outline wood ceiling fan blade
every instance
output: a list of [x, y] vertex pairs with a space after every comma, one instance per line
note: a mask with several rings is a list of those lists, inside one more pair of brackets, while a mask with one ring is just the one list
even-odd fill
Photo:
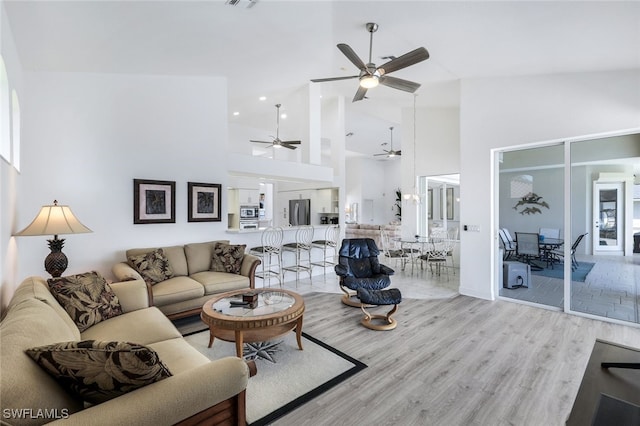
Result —
[[294, 150], [298, 148], [296, 147], [291, 145], [285, 142], [282, 142], [278, 145], [280, 146], [289, 149]]
[[408, 92], [413, 93], [421, 86], [421, 84], [406, 80], [390, 76], [383, 76], [379, 78], [379, 84], [396, 89], [401, 90]]
[[353, 50], [349, 45], [342, 43], [336, 45], [340, 51], [360, 70], [366, 70], [367, 68], [365, 64]]
[[352, 102], [360, 101], [360, 100], [364, 99], [368, 89], [358, 86], [358, 89], [354, 97]]
[[273, 144], [273, 141], [269, 142], [265, 141], [254, 140], [250, 140], [250, 142], [257, 143], [269, 144]]
[[429, 53], [423, 46], [414, 50], [392, 60], [378, 67], [381, 74], [388, 74], [395, 71], [402, 69], [420, 62], [425, 60], [429, 58]]
[[314, 82], [321, 82], [334, 81], [350, 79], [357, 78], [360, 76], [358, 75], [353, 75], [355, 76], [337, 77], [326, 78], [316, 79], [312, 79], [309, 81]]
[[294, 141], [281, 141], [281, 143], [292, 144], [301, 144], [301, 141], [297, 140], [292, 140]]

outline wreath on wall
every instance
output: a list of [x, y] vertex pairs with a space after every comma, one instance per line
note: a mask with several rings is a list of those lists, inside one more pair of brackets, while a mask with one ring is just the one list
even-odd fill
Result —
[[[529, 193], [522, 197], [513, 208], [513, 209], [517, 211], [522, 215], [526, 214], [529, 215], [539, 213], [543, 213], [539, 207], [550, 208], [547, 202], [543, 201], [541, 196], [534, 193]], [[522, 209], [518, 211], [521, 207]]]

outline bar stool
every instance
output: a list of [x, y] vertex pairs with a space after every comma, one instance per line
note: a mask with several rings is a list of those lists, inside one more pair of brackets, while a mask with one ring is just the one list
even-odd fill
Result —
[[[299, 275], [300, 271], [307, 271], [311, 280], [312, 275], [311, 252], [312, 242], [314, 234], [314, 230], [313, 226], [307, 225], [298, 227], [300, 228], [296, 231], [295, 242], [287, 243], [282, 246], [283, 251], [287, 251], [295, 253], [295, 264], [290, 266], [283, 267], [283, 277], [284, 275], [284, 271], [291, 271], [296, 272], [296, 284], [299, 280]], [[303, 253], [305, 258], [307, 259], [303, 259]]]
[[[333, 225], [326, 228], [325, 233], [325, 238], [322, 240], [316, 240], [312, 241], [312, 248], [318, 248], [323, 250], [323, 261], [312, 262], [312, 265], [323, 267], [323, 272], [326, 277], [326, 267], [329, 266], [333, 267], [336, 263], [337, 252], [338, 250], [337, 245], [339, 237], [339, 225]], [[329, 249], [333, 250], [333, 254], [328, 257], [328, 251]]]
[[281, 287], [283, 283], [282, 256], [282, 251], [283, 229], [279, 227], [271, 227], [264, 230], [261, 237], [261, 246], [250, 248], [249, 253], [260, 258], [262, 263], [261, 271], [256, 273], [255, 276], [263, 279], [263, 288], [265, 279], [269, 288], [271, 276], [277, 278]]

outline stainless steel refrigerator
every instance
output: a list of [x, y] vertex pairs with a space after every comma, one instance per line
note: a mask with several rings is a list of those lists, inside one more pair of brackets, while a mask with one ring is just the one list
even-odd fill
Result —
[[296, 200], [289, 200], [289, 224], [292, 226], [310, 225], [310, 199], [300, 199]]

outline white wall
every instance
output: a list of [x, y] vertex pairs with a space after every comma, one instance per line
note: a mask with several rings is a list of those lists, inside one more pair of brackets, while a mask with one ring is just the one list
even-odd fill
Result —
[[[401, 173], [403, 193], [412, 193], [417, 182], [415, 180], [415, 176], [434, 176], [460, 173], [460, 110], [456, 108], [417, 108], [415, 112], [415, 151], [413, 142], [414, 138], [414, 111], [412, 107], [402, 110], [402, 169]], [[403, 201], [403, 210], [402, 233], [403, 237], [412, 238], [416, 233], [417, 208], [411, 202]]]
[[[228, 237], [225, 213], [221, 222], [187, 223], [187, 181], [219, 183], [226, 189], [227, 172], [225, 152], [221, 152], [220, 145], [225, 146], [227, 131], [226, 80], [218, 77], [176, 77], [166, 76], [69, 73], [25, 73], [26, 96], [23, 102], [23, 156], [22, 179], [19, 186], [17, 228], [25, 227], [34, 217], [41, 205], [50, 203], [55, 199], [70, 206], [76, 215], [94, 233], [66, 236], [65, 252], [69, 259], [68, 274], [94, 269], [109, 277], [113, 262], [124, 260], [124, 250], [133, 247], [178, 244]], [[133, 225], [133, 178], [176, 181], [176, 224]], [[48, 276], [41, 265], [48, 252], [46, 237], [19, 237], [17, 241], [19, 253], [18, 279], [31, 275]], [[226, 191], [222, 191], [223, 212], [226, 212]]]
[[640, 127], [640, 71], [627, 71], [463, 80], [461, 88], [460, 129], [461, 168], [461, 219], [463, 225], [480, 225], [480, 232], [461, 232], [461, 278], [460, 293], [488, 299], [494, 299], [493, 275], [494, 255], [498, 242], [497, 232], [494, 233], [492, 196], [493, 190], [493, 174], [491, 149], [517, 146], [535, 142], [558, 140]]
[[351, 157], [346, 159], [346, 205], [359, 203], [359, 212], [358, 223], [365, 223], [362, 216], [363, 200], [373, 200], [373, 216], [372, 221], [366, 223], [383, 224], [397, 220], [393, 207], [395, 200], [395, 189], [401, 187], [401, 176], [400, 172], [402, 165], [399, 159], [382, 161], [361, 157]]
[[[10, 235], [16, 230], [17, 214], [17, 189], [21, 181], [21, 174], [8, 162], [0, 157], [0, 301], [0, 311], [4, 308], [10, 299], [18, 274], [16, 240]], [[4, 7], [4, 2], [0, 2], [0, 50], [6, 67], [9, 86], [9, 96], [12, 90], [16, 90], [22, 107], [25, 105], [22, 77], [22, 67], [18, 57], [11, 29], [8, 23]], [[2, 127], [12, 124], [3, 120]], [[3, 131], [1, 137], [7, 137], [8, 132]], [[7, 101], [2, 107], [11, 106]], [[21, 163], [25, 163], [23, 158]]]

